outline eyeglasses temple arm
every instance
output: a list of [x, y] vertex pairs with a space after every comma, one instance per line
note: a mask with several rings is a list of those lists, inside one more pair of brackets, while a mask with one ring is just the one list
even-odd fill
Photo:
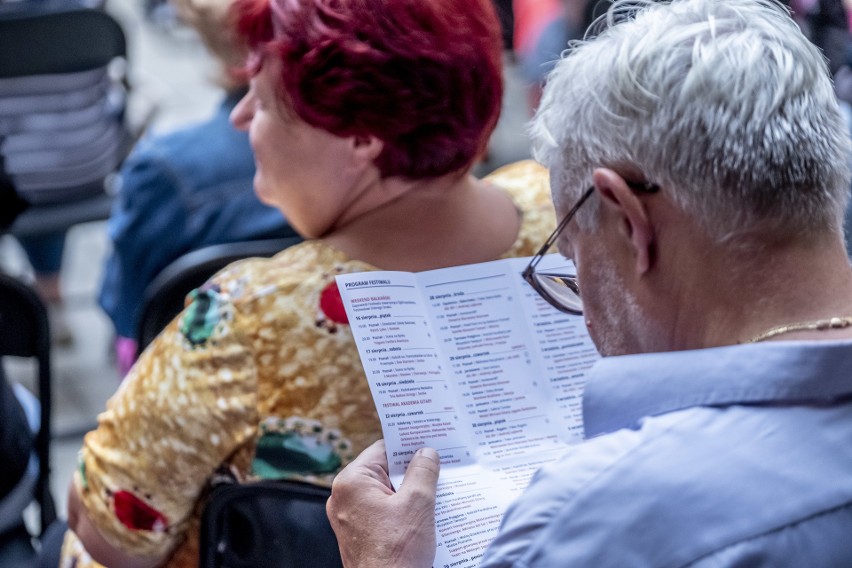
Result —
[[586, 190], [581, 197], [563, 218], [533, 258], [525, 272], [531, 271], [541, 260], [546, 253], [554, 244], [564, 229], [574, 216], [579, 208], [590, 196], [593, 192], [595, 188], [592, 186]]

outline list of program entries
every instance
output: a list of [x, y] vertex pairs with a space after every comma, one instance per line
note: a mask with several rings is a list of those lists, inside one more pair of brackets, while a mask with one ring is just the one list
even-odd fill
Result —
[[[422, 446], [436, 447], [441, 457], [442, 470], [436, 511], [440, 558], [446, 557], [448, 567], [476, 566], [483, 549], [493, 537], [507, 505], [527, 484], [534, 471], [565, 453], [566, 445], [580, 440], [582, 430], [580, 402], [587, 369], [599, 358], [580, 318], [565, 315], [548, 305], [519, 277], [526, 260], [514, 259], [416, 274], [392, 272], [340, 276], [339, 283], [383, 426], [392, 480], [398, 484], [413, 453]], [[545, 257], [553, 269], [571, 269], [554, 264], [566, 261], [560, 257]]]

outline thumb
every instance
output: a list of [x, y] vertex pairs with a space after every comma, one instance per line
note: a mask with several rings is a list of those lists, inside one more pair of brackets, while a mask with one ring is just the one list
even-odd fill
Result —
[[399, 492], [404, 493], [413, 491], [423, 494], [430, 495], [433, 500], [436, 492], [436, 488], [440, 470], [440, 459], [436, 450], [429, 448], [422, 448], [415, 453], [409, 464], [403, 479], [402, 485]]

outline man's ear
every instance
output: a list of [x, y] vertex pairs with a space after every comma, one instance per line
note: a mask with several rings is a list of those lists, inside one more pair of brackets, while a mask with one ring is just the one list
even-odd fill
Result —
[[593, 173], [592, 179], [601, 201], [602, 207], [608, 208], [611, 213], [616, 215], [623, 234], [629, 241], [635, 257], [635, 267], [638, 274], [643, 274], [651, 268], [654, 260], [654, 228], [645, 203], [642, 199], [640, 194], [633, 190], [619, 174], [607, 168], [598, 168]]
[[364, 161], [372, 165], [383, 150], [384, 145], [382, 141], [373, 136], [367, 135], [356, 135], [351, 138], [351, 148], [355, 157], [360, 161]]

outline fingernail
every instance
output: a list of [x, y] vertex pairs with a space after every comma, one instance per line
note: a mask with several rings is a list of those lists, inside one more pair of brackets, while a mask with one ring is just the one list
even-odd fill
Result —
[[417, 450], [415, 454], [435, 461], [439, 461], [439, 457], [436, 450], [428, 447], [424, 447]]

